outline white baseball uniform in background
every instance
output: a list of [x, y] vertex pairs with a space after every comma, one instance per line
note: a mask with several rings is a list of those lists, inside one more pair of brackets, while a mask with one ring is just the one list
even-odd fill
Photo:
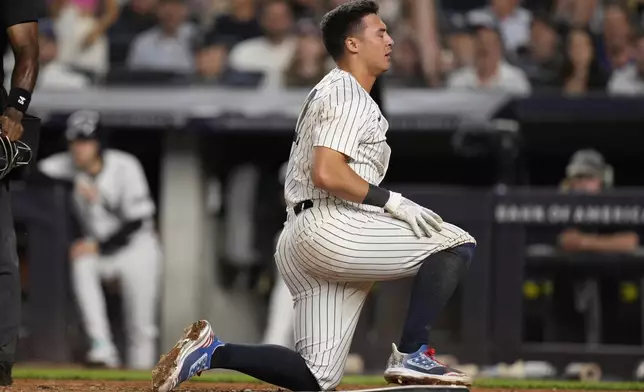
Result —
[[[69, 180], [75, 183], [73, 198], [80, 222], [87, 237], [99, 242], [104, 241], [120, 229], [124, 222], [142, 219], [144, 224], [132, 237], [128, 244], [109, 255], [85, 255], [71, 261], [72, 280], [85, 328], [94, 345], [89, 356], [107, 356], [113, 361], [116, 354], [108, 321], [101, 280], [118, 278], [122, 294], [127, 337], [127, 366], [134, 369], [151, 369], [156, 362], [157, 313], [162, 255], [153, 220], [156, 208], [151, 196], [146, 178], [140, 163], [137, 158], [125, 152], [108, 149], [103, 152], [103, 169], [95, 178], [75, 169], [69, 153], [58, 153], [39, 162], [39, 168], [45, 174], [53, 178]], [[89, 201], [78, 189], [84, 184], [96, 189], [98, 196], [96, 201]], [[113, 366], [118, 366], [118, 362], [111, 362]]]
[[[475, 241], [466, 231], [446, 222], [441, 232], [434, 232], [431, 237], [418, 238], [406, 222], [396, 219], [381, 208], [347, 201], [334, 197], [314, 186], [311, 175], [314, 146], [324, 146], [341, 152], [350, 158], [349, 166], [366, 181], [379, 186], [387, 171], [391, 151], [386, 141], [387, 122], [376, 103], [351, 74], [336, 68], [324, 77], [308, 96], [299, 117], [286, 175], [285, 190], [288, 216], [275, 253], [277, 266], [295, 300], [295, 349], [302, 355], [323, 390], [333, 389], [340, 382], [359, 315], [373, 282], [397, 279], [415, 275], [423, 260], [433, 253], [462, 244]], [[314, 206], [296, 215], [292, 209], [298, 202], [311, 199]]]
[[[294, 314], [293, 305], [293, 298], [284, 280], [282, 275], [278, 273], [275, 279], [269, 303], [267, 318], [267, 323], [262, 342], [264, 344], [275, 344], [290, 348], [293, 348], [293, 318]], [[288, 167], [288, 162], [281, 165], [279, 172], [279, 180], [283, 187], [285, 181], [286, 171]], [[275, 244], [279, 239], [280, 231], [276, 237]]]

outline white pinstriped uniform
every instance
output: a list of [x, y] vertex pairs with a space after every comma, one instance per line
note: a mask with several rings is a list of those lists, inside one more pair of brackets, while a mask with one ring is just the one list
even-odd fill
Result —
[[[333, 389], [340, 382], [359, 315], [373, 282], [397, 279], [414, 275], [423, 260], [433, 253], [462, 244], [476, 241], [467, 232], [446, 222], [441, 232], [434, 233], [432, 237], [417, 238], [407, 223], [394, 218], [381, 208], [341, 200], [314, 186], [311, 177], [313, 146], [324, 146], [341, 152], [350, 157], [349, 166], [366, 181], [378, 185], [386, 174], [391, 150], [386, 142], [387, 121], [382, 115], [377, 105], [351, 74], [337, 68], [328, 73], [310, 93], [301, 112], [289, 160], [285, 184], [285, 196], [287, 204], [287, 219], [279, 239], [275, 256], [278, 267], [294, 297], [295, 307], [295, 348], [303, 357], [323, 390]], [[315, 205], [295, 216], [293, 206], [306, 199], [312, 199]]]
[[[86, 331], [93, 342], [102, 344], [99, 352], [113, 358], [117, 355], [109, 322], [101, 281], [119, 278], [124, 304], [124, 313], [128, 338], [127, 366], [134, 369], [152, 369], [156, 360], [157, 314], [155, 305], [160, 293], [159, 279], [162, 265], [162, 252], [153, 222], [156, 206], [150, 195], [149, 186], [140, 162], [136, 157], [123, 151], [107, 149], [103, 152], [103, 168], [95, 178], [75, 168], [70, 152], [63, 152], [52, 155], [39, 162], [39, 169], [46, 175], [56, 179], [72, 181], [74, 185], [73, 199], [75, 209], [87, 240], [104, 241], [116, 233], [124, 222], [141, 219], [144, 223], [142, 228], [135, 232], [128, 243], [110, 255], [85, 254], [74, 259], [71, 265], [71, 280]], [[79, 190], [79, 185], [83, 183], [97, 191], [99, 197], [93, 201], [88, 200]]]

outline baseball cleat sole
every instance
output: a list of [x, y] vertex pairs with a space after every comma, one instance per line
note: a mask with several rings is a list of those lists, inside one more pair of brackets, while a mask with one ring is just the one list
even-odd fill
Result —
[[152, 372], [152, 388], [154, 392], [170, 392], [180, 383], [179, 378], [185, 359], [196, 349], [204, 345], [213, 334], [210, 324], [204, 320], [200, 320], [185, 329], [183, 338], [179, 340], [171, 350], [166, 354], [162, 356]]
[[384, 375], [385, 380], [390, 384], [405, 385], [439, 385], [446, 386], [451, 385], [471, 387], [472, 383], [470, 376], [458, 374], [435, 375], [431, 375], [409, 369], [401, 368], [399, 369], [395, 369], [387, 370]]

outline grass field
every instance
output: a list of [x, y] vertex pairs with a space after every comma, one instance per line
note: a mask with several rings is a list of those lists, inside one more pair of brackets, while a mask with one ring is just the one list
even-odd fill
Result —
[[[40, 380], [77, 381], [101, 381], [148, 382], [150, 378], [150, 372], [134, 371], [101, 370], [65, 368], [51, 368], [17, 367], [14, 371], [14, 377], [18, 380]], [[606, 390], [625, 391], [644, 390], [644, 383], [628, 382], [587, 382], [552, 380], [522, 380], [500, 379], [479, 379], [474, 383], [473, 388], [498, 389], [509, 389], [516, 390], [520, 389], [561, 390]], [[260, 384], [259, 380], [234, 372], [210, 371], [194, 379], [195, 383]], [[343, 379], [343, 385], [360, 385], [378, 387], [387, 385], [381, 375], [373, 376], [348, 376]]]

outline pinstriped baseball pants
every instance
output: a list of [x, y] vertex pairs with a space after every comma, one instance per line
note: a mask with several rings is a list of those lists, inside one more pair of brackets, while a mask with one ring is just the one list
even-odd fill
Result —
[[466, 243], [475, 243], [474, 238], [456, 226], [446, 223], [442, 231], [430, 237], [417, 238], [407, 223], [396, 219], [385, 213], [363, 211], [352, 207], [330, 203], [313, 207], [295, 216], [291, 211], [278, 242], [275, 257], [278, 268], [293, 296], [295, 307], [295, 349], [305, 360], [323, 390], [333, 389], [341, 380], [353, 336], [363, 305], [374, 282], [399, 279], [415, 275], [421, 264], [431, 254]]

